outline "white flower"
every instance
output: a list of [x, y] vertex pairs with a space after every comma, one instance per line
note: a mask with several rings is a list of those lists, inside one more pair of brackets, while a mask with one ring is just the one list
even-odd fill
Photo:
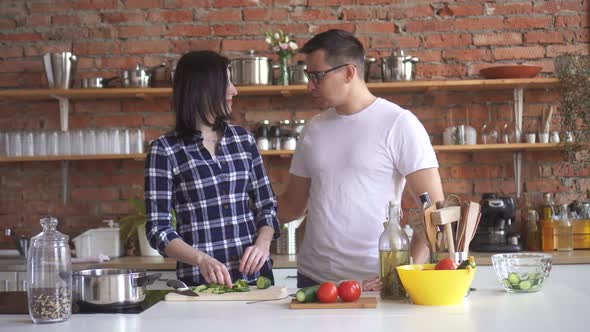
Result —
[[279, 40], [280, 36], [278, 32], [275, 32], [274, 34], [274, 38], [275, 40]]
[[297, 50], [298, 48], [297, 44], [296, 43], [291, 41], [291, 42], [288, 43], [289, 47], [293, 50]]
[[268, 44], [272, 44], [272, 39], [270, 37], [266, 37], [265, 40], [266, 43]]
[[280, 51], [280, 48], [277, 46], [275, 46], [274, 48], [273, 46], [273, 50], [275, 53]]

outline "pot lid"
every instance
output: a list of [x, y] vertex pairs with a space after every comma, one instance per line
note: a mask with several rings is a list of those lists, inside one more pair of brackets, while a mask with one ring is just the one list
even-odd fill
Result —
[[246, 54], [232, 59], [232, 61], [237, 60], [268, 60], [268, 57], [261, 56], [257, 56], [255, 53], [257, 52], [253, 49], [250, 49]]

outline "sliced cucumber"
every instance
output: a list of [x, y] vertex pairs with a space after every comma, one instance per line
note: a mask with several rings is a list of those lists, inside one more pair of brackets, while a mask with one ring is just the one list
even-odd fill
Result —
[[508, 279], [503, 279], [502, 283], [503, 283], [505, 287], [510, 288], [512, 288], [512, 285]]
[[530, 281], [528, 280], [524, 280], [519, 283], [519, 288], [522, 290], [526, 290], [530, 289], [532, 285]]
[[515, 273], [510, 273], [508, 276], [508, 281], [513, 285], [519, 285], [521, 281], [520, 277]]
[[270, 287], [272, 283], [270, 279], [266, 277], [263, 276], [259, 276], [256, 281], [256, 285], [258, 289], [266, 289]]

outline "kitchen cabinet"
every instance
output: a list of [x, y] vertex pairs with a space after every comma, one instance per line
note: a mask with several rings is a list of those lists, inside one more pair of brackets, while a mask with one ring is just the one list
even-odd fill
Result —
[[[434, 80], [372, 83], [368, 83], [369, 89], [374, 93], [416, 92], [427, 93], [437, 91], [473, 91], [514, 89], [514, 113], [517, 125], [522, 130], [523, 103], [524, 89], [533, 89], [554, 88], [559, 86], [559, 80], [555, 78], [531, 78], [527, 79], [460, 80]], [[60, 104], [60, 121], [62, 130], [68, 130], [69, 100], [110, 99], [122, 99], [137, 98], [141, 99], [164, 98], [171, 97], [172, 88], [120, 88], [118, 89], [29, 89], [7, 90], [0, 91], [0, 101], [28, 101], [57, 99]], [[434, 146], [435, 151], [439, 153], [450, 152], [480, 152], [501, 151], [513, 153], [513, 159], [517, 199], [520, 195], [520, 180], [522, 157], [522, 151], [542, 151], [563, 150], [563, 145], [548, 143], [546, 144], [509, 144]], [[144, 160], [145, 154], [130, 154], [128, 155], [102, 155], [68, 156], [16, 157], [0, 157], [0, 162], [62, 161], [63, 176], [67, 177], [67, 161], [78, 160], [127, 159]], [[303, 95], [308, 93], [306, 85], [293, 85], [289, 86], [237, 86], [238, 96], [286, 96]], [[261, 151], [261, 155], [270, 156], [289, 157], [294, 152], [289, 150]], [[67, 181], [63, 181], [65, 191]], [[516, 141], [521, 141], [519, 136]]]

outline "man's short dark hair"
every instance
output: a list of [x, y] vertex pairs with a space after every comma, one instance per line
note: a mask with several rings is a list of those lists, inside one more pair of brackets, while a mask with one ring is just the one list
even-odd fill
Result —
[[336, 29], [332, 29], [316, 35], [303, 46], [300, 51], [301, 53], [308, 54], [321, 49], [325, 51], [325, 61], [332, 66], [336, 66], [348, 63], [357, 65], [357, 71], [361, 78], [364, 77], [364, 60], [365, 52], [362, 44], [352, 33], [342, 30]]

